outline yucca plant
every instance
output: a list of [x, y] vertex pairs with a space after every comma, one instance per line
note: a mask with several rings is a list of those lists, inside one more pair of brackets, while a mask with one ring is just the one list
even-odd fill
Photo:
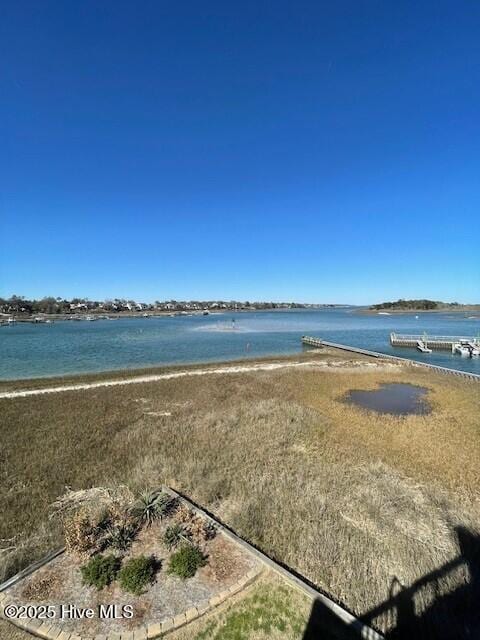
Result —
[[126, 521], [108, 526], [106, 533], [105, 540], [106, 545], [120, 551], [126, 551], [131, 545], [134, 540], [138, 530], [138, 527], [135, 522], [127, 520]]
[[164, 534], [163, 539], [164, 544], [168, 547], [169, 551], [174, 548], [182, 541], [186, 542], [190, 542], [190, 537], [188, 532], [183, 525], [176, 523], [172, 525], [167, 527]]
[[136, 502], [131, 509], [131, 514], [143, 525], [150, 526], [154, 521], [167, 515], [171, 507], [172, 499], [165, 493], [157, 491], [143, 491], [139, 496]]

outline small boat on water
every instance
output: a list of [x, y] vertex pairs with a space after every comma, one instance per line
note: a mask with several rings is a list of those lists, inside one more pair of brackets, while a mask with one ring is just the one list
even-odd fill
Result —
[[458, 354], [462, 356], [469, 356], [470, 354], [469, 350], [467, 346], [460, 343], [456, 343], [454, 347], [454, 353]]
[[98, 320], [98, 318], [93, 316], [86, 316], [86, 318], [84, 318], [88, 321], [94, 321]]
[[462, 356], [469, 357], [476, 357], [480, 356], [480, 349], [479, 345], [475, 342], [471, 342], [467, 340], [462, 340], [455, 344], [453, 348], [453, 352]]
[[479, 345], [473, 342], [466, 340], [461, 340], [459, 344], [461, 351], [461, 355], [467, 355], [471, 357], [478, 357], [480, 354], [480, 349]]

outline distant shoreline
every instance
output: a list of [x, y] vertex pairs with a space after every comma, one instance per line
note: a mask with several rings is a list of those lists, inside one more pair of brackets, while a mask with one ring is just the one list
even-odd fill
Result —
[[50, 314], [41, 312], [34, 314], [30, 314], [0, 313], [0, 322], [5, 322], [10, 318], [14, 318], [17, 323], [35, 323], [36, 319], [56, 321], [85, 321], [89, 318], [93, 318], [95, 321], [102, 320], [114, 320], [122, 318], [129, 318], [146, 319], [158, 317], [190, 317], [194, 316], [205, 317], [211, 315], [222, 315], [246, 313], [285, 312], [303, 310], [315, 310], [349, 308], [349, 305], [326, 305], [322, 307], [268, 308], [228, 309], [216, 309], [200, 311], [172, 310], [142, 311], [121, 311], [115, 312], [95, 311], [65, 314]]
[[462, 307], [458, 307], [429, 309], [414, 309], [416, 308], [408, 309], [370, 309], [368, 308], [358, 309], [354, 312], [364, 315], [390, 315], [409, 314], [432, 313], [455, 313], [453, 314], [475, 312], [480, 313], [480, 305], [467, 305]]

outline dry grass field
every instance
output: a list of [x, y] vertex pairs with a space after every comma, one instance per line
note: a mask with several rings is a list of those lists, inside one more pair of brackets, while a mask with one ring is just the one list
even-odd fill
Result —
[[[338, 366], [205, 375], [124, 386], [0, 400], [1, 430], [0, 540], [12, 550], [0, 553], [0, 579], [11, 574], [59, 543], [59, 527], [48, 506], [68, 487], [77, 488], [124, 483], [135, 489], [167, 483], [196, 500], [254, 544], [302, 574], [358, 614], [387, 631], [415, 625], [421, 629], [444, 627], [447, 609], [451, 628], [463, 617], [475, 595], [479, 543], [476, 536], [480, 528], [480, 397], [478, 384], [412, 367], [387, 365], [364, 366], [368, 359], [329, 352], [298, 356], [314, 362], [333, 361]], [[431, 415], [397, 417], [373, 414], [345, 403], [342, 398], [349, 389], [370, 389], [390, 380], [428, 386]]]

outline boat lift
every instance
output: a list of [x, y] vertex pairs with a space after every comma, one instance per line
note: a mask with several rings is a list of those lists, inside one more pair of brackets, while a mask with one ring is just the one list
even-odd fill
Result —
[[418, 350], [423, 353], [432, 353], [432, 349], [428, 348], [426, 344], [427, 343], [422, 340], [417, 340], [417, 344], [416, 345]]

